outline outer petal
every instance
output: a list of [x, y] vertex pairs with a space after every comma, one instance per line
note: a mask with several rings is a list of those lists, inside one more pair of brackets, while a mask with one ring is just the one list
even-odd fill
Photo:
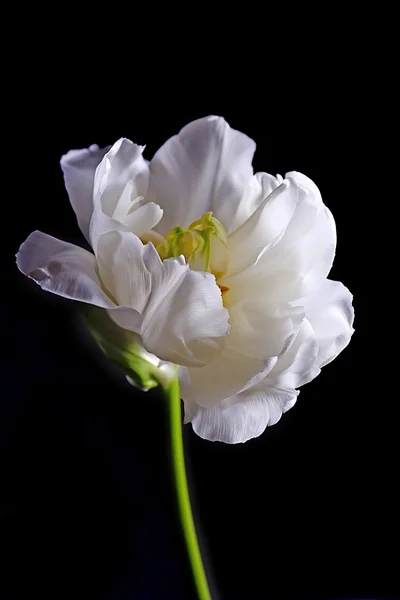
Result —
[[[281, 175], [274, 176], [263, 172], [259, 172], [254, 175], [245, 189], [240, 203], [233, 205], [227, 205], [226, 209], [229, 211], [229, 215], [222, 215], [220, 216], [230, 224], [228, 229], [230, 235], [244, 224], [253, 214], [257, 210], [261, 204], [274, 190], [280, 186], [283, 180]], [[236, 209], [236, 213], [232, 212]]]
[[26, 275], [38, 283], [43, 289], [67, 298], [77, 300], [105, 308], [111, 308], [115, 306], [113, 302], [103, 291], [96, 270], [96, 261], [94, 255], [79, 247], [59, 240], [39, 231], [34, 231], [21, 246], [17, 255], [17, 266]]
[[224, 351], [212, 362], [201, 369], [188, 369], [187, 373], [181, 372], [181, 391], [183, 399], [205, 406], [210, 406], [239, 392], [265, 378], [272, 366], [270, 361], [276, 362], [279, 355], [284, 353], [295, 337], [304, 318], [303, 307], [286, 304], [275, 306], [246, 297], [241, 301], [229, 306], [231, 330], [225, 341]]
[[[267, 289], [270, 302], [294, 301], [315, 291], [326, 277], [332, 265], [336, 244], [336, 232], [334, 220], [330, 212], [323, 203], [316, 186], [306, 187], [291, 176], [284, 182], [291, 189], [297, 189], [299, 197], [295, 211], [283, 232], [261, 251], [255, 261], [242, 271], [228, 277], [220, 283], [230, 288], [232, 297], [245, 286], [249, 294], [262, 297]], [[246, 253], [244, 241], [234, 250], [239, 256], [242, 250], [244, 257]], [[278, 190], [271, 195], [278, 199], [280, 195]], [[254, 254], [251, 254], [249, 264], [254, 258]]]
[[265, 360], [260, 360], [250, 359], [244, 356], [230, 354], [224, 351], [211, 362], [202, 368], [192, 368], [185, 371], [181, 370], [180, 374], [181, 396], [185, 402], [206, 406], [210, 406], [224, 399], [241, 391], [253, 377], [264, 371], [265, 365]]
[[267, 426], [276, 423], [284, 412], [294, 405], [298, 394], [295, 390], [271, 389], [266, 393], [262, 386], [257, 386], [232, 398], [229, 398], [210, 408], [206, 408], [185, 404], [186, 422], [191, 421], [195, 433], [206, 440], [217, 441], [234, 444], [244, 442], [261, 435]]
[[348, 344], [354, 331], [353, 327], [354, 315], [354, 310], [352, 306], [352, 296], [349, 291], [342, 283], [330, 280], [326, 280], [318, 291], [314, 294], [305, 298], [303, 302], [307, 317], [314, 330], [318, 346], [318, 350], [317, 363], [320, 368], [332, 361]]
[[60, 163], [64, 176], [65, 186], [67, 190], [72, 207], [76, 215], [80, 229], [89, 242], [89, 227], [93, 209], [93, 192], [94, 178], [96, 170], [103, 157], [110, 147], [100, 148], [96, 145], [92, 145], [88, 149], [72, 150], [62, 157]]
[[[221, 294], [213, 275], [207, 273], [191, 271], [184, 262], [183, 257], [161, 261], [152, 243], [144, 245], [133, 233], [109, 232], [99, 237], [98, 252], [98, 261], [102, 282], [115, 298], [118, 304], [129, 307], [142, 315], [142, 323], [140, 331], [145, 349], [162, 359], [183, 365], [202, 366], [214, 358], [222, 349], [225, 336], [229, 330], [227, 309], [223, 308]], [[124, 326], [115, 314], [109, 314], [119, 325]]]
[[245, 135], [230, 128], [222, 117], [211, 116], [194, 121], [182, 129], [179, 134], [168, 140], [157, 152], [150, 163], [150, 176], [147, 200], [157, 203], [164, 209], [164, 217], [156, 229], [164, 235], [175, 226], [186, 227], [207, 211], [212, 211], [229, 232], [236, 222], [236, 214], [245, 190], [251, 180], [253, 173], [251, 163], [255, 148], [255, 143]]
[[299, 191], [297, 185], [290, 185], [290, 180], [286, 180], [275, 188], [274, 192], [264, 196], [258, 207], [250, 217], [233, 234], [229, 236], [230, 262], [227, 278], [256, 264], [258, 258], [262, 252], [266, 252], [278, 243], [284, 234], [296, 210], [299, 200]]
[[275, 388], [294, 389], [308, 383], [320, 373], [320, 369], [317, 361], [318, 349], [318, 344], [314, 330], [308, 320], [304, 319], [293, 342], [279, 359], [276, 364], [262, 384], [266, 390], [271, 387]]
[[185, 422], [191, 421], [194, 430], [199, 436], [212, 441], [221, 441], [227, 443], [237, 443], [244, 442], [260, 435], [267, 426], [275, 424], [280, 419], [281, 415], [292, 407], [295, 403], [299, 392], [294, 388], [316, 377], [320, 370], [315, 365], [318, 348], [313, 330], [308, 321], [304, 320], [294, 341], [279, 360], [270, 362], [271, 368], [264, 373], [262, 379], [256, 378], [242, 391], [215, 404], [206, 407], [197, 405], [190, 398], [186, 400], [184, 395], [185, 407]]
[[293, 307], [289, 304], [272, 305], [265, 301], [245, 297], [242, 301], [229, 306], [231, 330], [226, 343], [226, 348], [252, 359], [263, 360], [267, 357], [279, 356], [288, 346], [296, 335], [304, 317], [304, 309], [300, 306]]
[[195, 432], [205, 439], [230, 443], [244, 442], [261, 434], [267, 426], [275, 424], [285, 412], [295, 404], [299, 392], [295, 389], [309, 382], [319, 374], [322, 367], [335, 358], [340, 351], [347, 345], [353, 332], [352, 324], [354, 315], [349, 291], [340, 283], [326, 280], [317, 293], [298, 302], [305, 307], [308, 319], [304, 319], [294, 341], [261, 380], [255, 379], [255, 385], [249, 384], [245, 390], [210, 407], [199, 406], [190, 398], [185, 398], [185, 422], [191, 421]]

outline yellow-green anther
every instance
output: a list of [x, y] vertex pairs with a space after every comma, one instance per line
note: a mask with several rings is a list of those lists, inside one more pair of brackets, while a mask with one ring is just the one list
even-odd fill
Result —
[[194, 252], [197, 248], [199, 240], [188, 231], [180, 227], [176, 227], [167, 234], [162, 242], [157, 246], [157, 250], [162, 260], [169, 258], [177, 257], [184, 254], [187, 263]]
[[217, 277], [222, 275], [226, 270], [228, 259], [228, 244], [226, 231], [220, 222], [212, 216], [212, 212], [207, 212], [198, 220], [189, 225], [187, 230], [180, 227], [176, 227], [169, 232], [161, 243], [157, 246], [157, 250], [162, 260], [183, 255], [192, 269], [206, 271], [214, 273]]
[[228, 243], [226, 231], [222, 224], [214, 217], [211, 211], [203, 214], [199, 220], [195, 221], [188, 227], [189, 231], [197, 230], [200, 231], [207, 231], [208, 235], [216, 235], [220, 241], [226, 244]]

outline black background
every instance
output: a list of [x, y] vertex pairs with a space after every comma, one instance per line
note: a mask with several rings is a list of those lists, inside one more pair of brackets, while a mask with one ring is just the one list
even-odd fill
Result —
[[[80, 324], [72, 304], [43, 292], [16, 270], [13, 254], [34, 228], [77, 244], [84, 244], [63, 186], [58, 160], [68, 149], [113, 143], [122, 135], [146, 146], [146, 158], [190, 120], [216, 113], [258, 142], [253, 168], [276, 174], [296, 169], [315, 180], [335, 217], [338, 231], [337, 257], [330, 277], [344, 282], [354, 294], [356, 332], [349, 347], [316, 380], [303, 388], [296, 406], [259, 438], [243, 445], [231, 446], [200, 440], [187, 425], [184, 436], [193, 504], [214, 599], [227, 600], [399, 597], [400, 593], [396, 563], [399, 534], [399, 493], [395, 477], [399, 446], [377, 371], [374, 337], [378, 326], [370, 295], [372, 275], [378, 286], [383, 276], [371, 261], [375, 215], [368, 207], [372, 183], [380, 179], [370, 154], [374, 107], [365, 105], [367, 94], [358, 69], [343, 63], [317, 66], [312, 75], [303, 62], [280, 75], [269, 66], [264, 73], [247, 65], [230, 75], [222, 69], [211, 75], [207, 64], [191, 70], [191, 78], [176, 61], [155, 69], [136, 58], [123, 79], [111, 70], [94, 75], [90, 69], [93, 46], [80, 58], [80, 78], [68, 48], [59, 54], [60, 72], [56, 73], [49, 50], [29, 58], [14, 79], [15, 116], [6, 165], [13, 192], [6, 197], [11, 219], [6, 219], [2, 304], [1, 485], [1, 600], [18, 598], [163, 599], [191, 599], [194, 594], [175, 507], [168, 452], [167, 413], [158, 393], [139, 394], [103, 358]], [[146, 67], [152, 74], [144, 83], [141, 74]]]

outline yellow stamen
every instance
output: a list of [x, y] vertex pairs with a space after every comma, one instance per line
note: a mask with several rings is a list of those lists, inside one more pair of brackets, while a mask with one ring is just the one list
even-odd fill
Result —
[[212, 212], [210, 211], [203, 214], [201, 218], [191, 223], [187, 229], [180, 227], [176, 227], [169, 231], [156, 248], [162, 260], [183, 255], [186, 261], [193, 270], [207, 271], [213, 273], [218, 281], [226, 272], [228, 264], [228, 243], [227, 234], [222, 224], [212, 216]]

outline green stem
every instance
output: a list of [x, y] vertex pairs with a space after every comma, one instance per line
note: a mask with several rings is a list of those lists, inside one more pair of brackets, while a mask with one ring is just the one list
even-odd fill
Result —
[[163, 387], [169, 403], [171, 436], [172, 463], [173, 467], [179, 511], [188, 554], [197, 591], [199, 600], [212, 600], [207, 581], [197, 538], [191, 506], [186, 474], [185, 465], [182, 432], [182, 425], [180, 391], [177, 377], [175, 377], [172, 383], [167, 387]]

